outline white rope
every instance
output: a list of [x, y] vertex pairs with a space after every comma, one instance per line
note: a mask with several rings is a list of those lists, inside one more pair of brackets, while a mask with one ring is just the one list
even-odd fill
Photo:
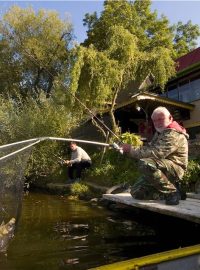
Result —
[[106, 147], [109, 147], [110, 145], [106, 143], [104, 143], [93, 141], [82, 140], [70, 138], [66, 138], [50, 137], [37, 137], [39, 138], [35, 138], [27, 140], [16, 142], [13, 143], [0, 146], [0, 149], [25, 143], [33, 142], [33, 143], [19, 149], [4, 156], [0, 158], [0, 161], [5, 159], [16, 154], [25, 150], [30, 147], [31, 147], [36, 144], [42, 141], [49, 140], [62, 141], [66, 141], [71, 142], [71, 141], [83, 143], [98, 145]]
[[65, 141], [72, 142], [70, 141], [77, 142], [91, 144], [103, 146], [109, 147], [110, 145], [106, 143], [103, 143], [94, 141], [90, 141], [77, 139], [70, 138], [66, 138], [50, 137], [46, 137], [50, 140], [63, 141]]
[[30, 142], [40, 140], [40, 141], [48, 139], [48, 137], [41, 137], [39, 138], [35, 138], [27, 140], [15, 142], [13, 143], [0, 146], [0, 149], [2, 149], [7, 147], [16, 145]]
[[20, 152], [24, 151], [25, 149], [29, 148], [38, 143], [42, 141], [40, 139], [35, 142], [29, 145], [19, 149], [4, 156], [0, 158], [0, 161], [5, 159], [11, 156], [15, 155]]

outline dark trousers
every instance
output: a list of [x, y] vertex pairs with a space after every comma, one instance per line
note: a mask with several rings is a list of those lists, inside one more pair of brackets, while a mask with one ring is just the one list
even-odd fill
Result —
[[72, 164], [69, 168], [68, 166], [68, 177], [73, 180], [73, 179], [77, 178], [81, 178], [82, 171], [86, 169], [87, 168], [91, 167], [91, 162], [87, 161], [82, 161], [80, 162]]

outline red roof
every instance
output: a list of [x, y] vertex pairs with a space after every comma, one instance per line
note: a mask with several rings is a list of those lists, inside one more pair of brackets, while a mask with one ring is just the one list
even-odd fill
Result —
[[187, 54], [180, 57], [181, 58], [176, 59], [176, 64], [177, 62], [178, 66], [176, 69], [178, 73], [179, 72], [199, 62], [200, 64], [200, 47], [192, 51]]

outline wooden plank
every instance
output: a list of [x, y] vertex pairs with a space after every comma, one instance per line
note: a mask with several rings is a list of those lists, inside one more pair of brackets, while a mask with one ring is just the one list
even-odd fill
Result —
[[193, 199], [181, 200], [179, 204], [174, 206], [166, 205], [164, 201], [150, 200], [137, 200], [132, 197], [130, 193], [121, 193], [117, 194], [103, 194], [104, 199], [123, 204], [143, 209], [163, 214], [175, 217], [180, 218], [200, 224], [200, 200]]

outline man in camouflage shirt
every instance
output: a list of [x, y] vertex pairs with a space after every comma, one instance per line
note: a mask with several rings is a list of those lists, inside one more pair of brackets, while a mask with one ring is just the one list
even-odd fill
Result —
[[158, 107], [153, 112], [151, 116], [156, 132], [150, 144], [139, 148], [135, 148], [128, 144], [123, 144], [122, 146], [123, 152], [135, 159], [139, 159], [139, 168], [142, 175], [141, 177], [131, 189], [131, 195], [137, 199], [155, 199], [164, 198], [167, 205], [175, 205], [179, 204], [180, 196], [180, 191], [178, 185], [183, 176], [188, 164], [188, 141], [187, 143], [188, 135], [185, 129], [176, 122], [173, 119], [169, 111], [164, 107]]

